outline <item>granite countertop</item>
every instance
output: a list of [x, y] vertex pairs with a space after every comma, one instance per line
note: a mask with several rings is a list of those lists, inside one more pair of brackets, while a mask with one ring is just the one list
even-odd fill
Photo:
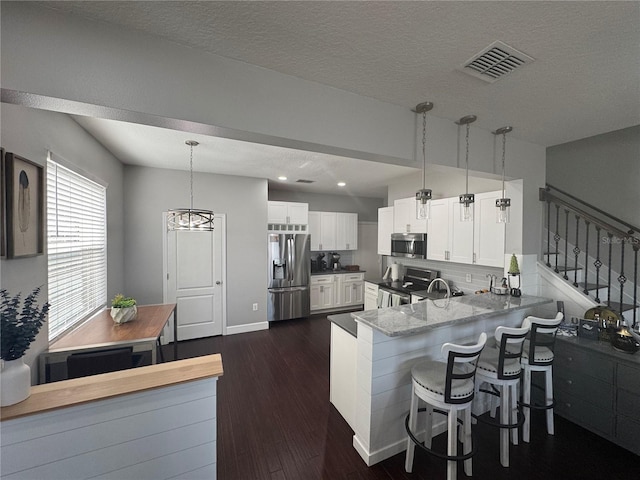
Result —
[[364, 270], [357, 270], [357, 271], [341, 269], [342, 270], [328, 270], [316, 272], [312, 272], [310, 276], [322, 275], [343, 274], [349, 274], [366, 273], [366, 271]]
[[430, 299], [416, 303], [381, 309], [369, 310], [351, 313], [352, 317], [357, 321], [376, 329], [389, 336], [395, 336], [412, 335], [454, 323], [465, 323], [506, 312], [529, 308], [553, 302], [553, 299], [525, 295], [517, 297], [487, 293], [479, 295], [468, 295], [443, 299]]
[[357, 337], [357, 325], [356, 321], [352, 318], [350, 313], [341, 313], [327, 316], [327, 319], [355, 337]]

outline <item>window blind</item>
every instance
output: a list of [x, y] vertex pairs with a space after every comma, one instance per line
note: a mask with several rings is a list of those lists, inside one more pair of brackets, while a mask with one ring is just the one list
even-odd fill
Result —
[[107, 288], [106, 245], [106, 188], [91, 180], [49, 159], [47, 163], [47, 227], [49, 314], [49, 337], [50, 341], [74, 325], [82, 321], [106, 305]]

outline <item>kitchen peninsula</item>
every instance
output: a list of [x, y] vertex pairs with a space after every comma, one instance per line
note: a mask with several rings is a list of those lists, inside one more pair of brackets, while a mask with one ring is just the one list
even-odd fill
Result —
[[[332, 322], [331, 359], [331, 401], [355, 431], [353, 445], [366, 463], [372, 465], [403, 451], [406, 446], [406, 433], [404, 427], [404, 418], [409, 410], [411, 390], [411, 367], [421, 356], [440, 360], [441, 345], [447, 342], [465, 343], [476, 341], [479, 334], [485, 331], [490, 338], [498, 325], [517, 326], [536, 307], [552, 302], [552, 299], [529, 296], [513, 297], [488, 293], [440, 299], [429, 299], [413, 304], [351, 313], [351, 319], [342, 314], [329, 317]], [[338, 390], [347, 385], [352, 385], [351, 390], [343, 393]], [[445, 421], [435, 425], [444, 432]], [[352, 379], [343, 378], [351, 373]]]

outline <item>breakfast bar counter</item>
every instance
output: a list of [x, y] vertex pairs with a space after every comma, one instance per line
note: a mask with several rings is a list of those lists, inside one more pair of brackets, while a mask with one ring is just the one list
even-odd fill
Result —
[[486, 294], [424, 300], [417, 303], [388, 308], [355, 312], [350, 315], [358, 322], [371, 327], [391, 337], [417, 334], [431, 330], [455, 324], [456, 326], [509, 312], [531, 308], [552, 302], [552, 299], [530, 296], [512, 297], [508, 295], [497, 295], [488, 293]]
[[[404, 419], [409, 410], [411, 391], [411, 366], [424, 357], [442, 361], [440, 350], [445, 342], [466, 343], [476, 342], [481, 331], [492, 337], [497, 326], [519, 326], [526, 315], [535, 314], [535, 308], [552, 302], [551, 299], [525, 295], [517, 297], [487, 293], [441, 299], [429, 299], [413, 304], [350, 313], [357, 325], [356, 337], [350, 341], [341, 333], [345, 330], [336, 324], [332, 324], [331, 392], [340, 391], [333, 386], [354, 384], [351, 402], [339, 397], [333, 403], [354, 430], [353, 445], [367, 465], [373, 465], [406, 449], [406, 433], [404, 427]], [[434, 423], [435, 432], [444, 431], [446, 422]], [[477, 408], [478, 413], [486, 410], [486, 405], [479, 404]], [[346, 344], [352, 351], [349, 356], [343, 351]], [[342, 340], [334, 344], [333, 333]], [[345, 360], [333, 363], [334, 356]], [[352, 379], [341, 378], [350, 372]], [[351, 357], [353, 365], [344, 364]]]

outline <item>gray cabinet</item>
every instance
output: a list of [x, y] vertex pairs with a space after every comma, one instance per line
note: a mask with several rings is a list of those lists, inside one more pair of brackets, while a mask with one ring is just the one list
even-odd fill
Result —
[[555, 404], [554, 412], [577, 424], [582, 426], [635, 453], [640, 455], [640, 359], [639, 354], [631, 355], [617, 352], [607, 343], [576, 338], [567, 339], [559, 336], [556, 346], [553, 373]]

